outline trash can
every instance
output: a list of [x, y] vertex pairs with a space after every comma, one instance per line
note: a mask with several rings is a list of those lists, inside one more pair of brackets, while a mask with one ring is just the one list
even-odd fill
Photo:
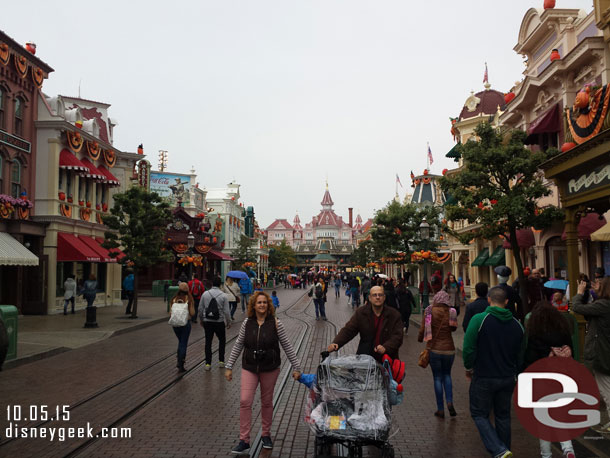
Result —
[[170, 304], [171, 300], [177, 293], [179, 289], [179, 287], [177, 286], [169, 286], [168, 292], [167, 303], [167, 311], [169, 314], [170, 308]]
[[[151, 293], [153, 297], [162, 297], [162, 290], [160, 287], [161, 280], [154, 280], [152, 283], [152, 291]], [[161, 294], [158, 293], [161, 291]]]
[[[8, 339], [8, 346], [6, 356], [6, 360], [16, 359], [17, 355], [18, 320], [18, 310], [15, 306], [9, 305], [0, 305], [0, 320], [2, 320], [5, 328]], [[1, 348], [0, 352], [2, 352]]]

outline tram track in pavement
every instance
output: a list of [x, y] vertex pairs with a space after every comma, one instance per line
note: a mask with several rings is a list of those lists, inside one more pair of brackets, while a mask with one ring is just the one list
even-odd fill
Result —
[[[161, 387], [154, 389], [152, 393], [137, 401], [134, 407], [128, 409], [126, 413], [121, 413], [118, 418], [114, 417], [110, 422], [85, 421], [97, 425], [94, 437], [77, 446], [71, 450], [62, 451], [63, 456], [75, 456], [96, 441], [102, 428], [115, 428], [147, 405], [172, 388], [186, 376], [201, 368], [205, 363], [203, 348], [204, 336], [189, 343], [187, 354], [203, 355], [194, 360], [191, 367], [185, 373], [176, 373], [172, 362], [167, 369], [168, 362], [176, 357], [175, 351], [150, 363], [115, 382], [70, 405], [68, 410], [71, 419], [75, 418], [73, 414], [80, 414], [87, 411], [91, 404], [101, 402], [106, 397], [113, 397], [114, 393], [119, 393], [123, 390], [129, 390], [128, 385], [139, 381], [144, 382], [149, 381], [148, 374], [159, 375], [161, 370], [167, 372], [171, 370], [170, 377], [160, 374], [170, 381], [163, 381]], [[4, 455], [7, 450], [18, 446], [25, 438], [9, 438], [0, 442], [0, 455]], [[29, 424], [24, 423], [18, 426], [30, 429], [38, 429], [42, 427], [51, 427], [51, 423], [61, 421], [53, 417], [47, 420]], [[301, 302], [306, 292], [304, 292], [279, 313], [286, 314], [294, 307]], [[238, 332], [227, 340], [225, 344], [229, 344], [237, 339]], [[213, 354], [217, 354], [218, 348], [217, 343], [213, 349]], [[70, 427], [64, 423], [56, 426]], [[28, 442], [24, 444], [25, 448], [30, 445], [28, 437]], [[85, 424], [80, 421], [79, 426]], [[67, 441], [61, 444], [67, 445]], [[236, 321], [236, 325], [240, 322]]]
[[[195, 364], [185, 372], [178, 375], [177, 377], [166, 384], [155, 393], [126, 412], [105, 428], [117, 428], [127, 420], [135, 415], [144, 408], [165, 394], [179, 383], [184, 377], [189, 376], [199, 369], [203, 368], [205, 364], [205, 359], [201, 357], [201, 360]], [[100, 439], [97, 436], [88, 440], [63, 456], [66, 458], [78, 456]], [[288, 315], [289, 311], [300, 303], [305, 295], [305, 292], [293, 300], [295, 301], [279, 313]], [[226, 341], [228, 351], [228, 345], [237, 339], [238, 333]], [[213, 354], [217, 354], [218, 350], [217, 348], [213, 350]], [[169, 357], [176, 356], [173, 352]], [[201, 338], [198, 341], [205, 339]]]

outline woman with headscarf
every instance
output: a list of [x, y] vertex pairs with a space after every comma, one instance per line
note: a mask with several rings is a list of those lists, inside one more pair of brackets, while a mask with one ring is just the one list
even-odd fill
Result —
[[460, 310], [462, 303], [462, 294], [460, 285], [452, 273], [448, 273], [444, 284], [444, 288], [449, 295], [450, 299], [450, 306], [456, 309], [457, 315], [459, 315]]
[[451, 371], [455, 356], [455, 349], [452, 334], [457, 328], [457, 311], [451, 306], [449, 293], [442, 290], [434, 295], [432, 304], [426, 308], [424, 315], [424, 325], [419, 328], [418, 342], [424, 341], [429, 352], [429, 364], [432, 370], [437, 407], [434, 415], [441, 419], [445, 418], [443, 392], [446, 400], [448, 410], [451, 416], [457, 416], [453, 403]]

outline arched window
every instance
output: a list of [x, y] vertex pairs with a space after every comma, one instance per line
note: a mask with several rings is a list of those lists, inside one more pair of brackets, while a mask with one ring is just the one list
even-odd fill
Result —
[[6, 98], [4, 89], [0, 85], [0, 129], [4, 129], [4, 120], [5, 100]]
[[11, 172], [11, 195], [16, 198], [19, 198], [21, 193], [22, 168], [22, 164], [18, 159], [14, 159], [12, 163]]
[[14, 133], [18, 136], [23, 136], [23, 119], [24, 105], [24, 101], [21, 97], [17, 97], [15, 101]]

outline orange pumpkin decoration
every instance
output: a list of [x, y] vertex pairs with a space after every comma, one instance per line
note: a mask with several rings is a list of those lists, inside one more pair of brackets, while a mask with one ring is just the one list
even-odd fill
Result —
[[506, 104], [510, 103], [516, 96], [514, 92], [509, 92], [504, 95], [504, 99]]
[[550, 61], [553, 62], [557, 60], [561, 59], [561, 57], [558, 50], [557, 49], [553, 49], [550, 56]]
[[44, 74], [42, 70], [38, 68], [33, 67], [32, 70], [32, 79], [35, 84], [38, 88], [41, 88], [43, 83], [44, 78]]
[[562, 145], [561, 150], [562, 152], [566, 152], [570, 150], [576, 146], [577, 145], [573, 142], [567, 142]]
[[75, 153], [79, 153], [82, 149], [83, 143], [82, 137], [79, 132], [75, 132], [67, 131], [66, 133], [68, 145], [73, 152]]
[[10, 56], [9, 49], [8, 45], [4, 43], [0, 43], [0, 62], [5, 65], [8, 64]]
[[590, 88], [588, 86], [584, 91], [580, 91], [576, 96], [574, 103], [574, 108], [582, 109], [588, 107], [589, 105]]
[[428, 259], [430, 256], [430, 251], [427, 251], [422, 253], [422, 257], [425, 259]]
[[26, 58], [17, 54], [14, 54], [14, 59], [15, 67], [19, 76], [23, 78], [26, 76], [27, 72], [27, 62]]
[[544, 0], [544, 1], [543, 5], [544, 9], [550, 9], [554, 8], [556, 4], [556, 0]]
[[425, 169], [423, 173], [424, 175], [428, 175], [429, 172], [428, 169]]
[[88, 153], [91, 159], [95, 160], [99, 159], [100, 155], [100, 150], [99, 145], [97, 142], [93, 141], [87, 141], [86, 144]]
[[114, 167], [114, 166], [116, 162], [116, 156], [113, 150], [104, 150], [104, 159], [106, 164], [110, 167]]

